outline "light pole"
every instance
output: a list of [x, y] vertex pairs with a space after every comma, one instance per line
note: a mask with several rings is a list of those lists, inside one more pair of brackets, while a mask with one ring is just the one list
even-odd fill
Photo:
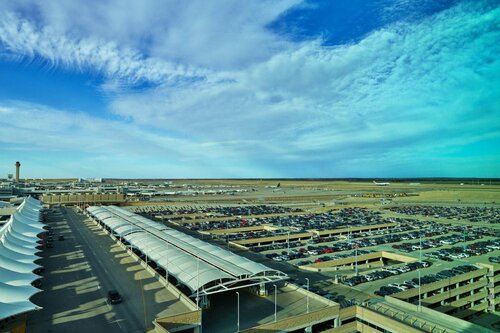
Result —
[[357, 252], [358, 244], [355, 244], [355, 276], [358, 276], [358, 265]]
[[287, 236], [287, 241], [288, 255], [290, 255], [290, 231], [288, 231]]
[[277, 287], [274, 283], [273, 285], [275, 289], [275, 301], [274, 299], [275, 306], [274, 321], [275, 323], [277, 320]]
[[306, 312], [309, 313], [309, 278], [305, 278], [307, 282], [307, 286], [306, 303]]
[[422, 298], [421, 293], [421, 274], [422, 256], [422, 232], [420, 228], [419, 232], [420, 240], [419, 260], [418, 279], [419, 279], [418, 294], [418, 312], [421, 312], [421, 302]]
[[237, 296], [237, 332], [241, 331], [240, 330], [240, 315], [239, 311], [240, 313], [239, 306], [239, 296], [240, 296], [239, 292], [236, 292]]
[[199, 285], [199, 253], [196, 254], [197, 258], [197, 288], [196, 305], [197, 307], [200, 312], [200, 333], [202, 332], [202, 309], [199, 305], [199, 290], [200, 286]]
[[418, 312], [421, 312], [421, 272], [419, 267], [418, 274], [419, 283], [418, 290]]
[[196, 305], [199, 310], [199, 258], [198, 253], [196, 254], [197, 258], [197, 286]]
[[169, 243], [167, 240], [167, 256], [166, 260], [167, 258], [166, 269], [166, 284], [168, 287], [169, 281], [168, 282], [169, 269]]
[[422, 234], [421, 229], [419, 233], [420, 239], [420, 249], [419, 254], [420, 264], [422, 261]]

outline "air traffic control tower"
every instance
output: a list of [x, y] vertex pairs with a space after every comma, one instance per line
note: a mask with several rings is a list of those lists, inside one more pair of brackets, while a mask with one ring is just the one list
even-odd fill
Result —
[[16, 182], [19, 183], [20, 181], [20, 167], [21, 165], [19, 161], [16, 161], [15, 165], [16, 167]]

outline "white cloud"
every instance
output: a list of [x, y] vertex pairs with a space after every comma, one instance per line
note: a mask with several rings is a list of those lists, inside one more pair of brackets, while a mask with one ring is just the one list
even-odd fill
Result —
[[284, 50], [292, 45], [269, 32], [266, 26], [301, 0], [284, 0], [248, 1], [226, 0], [215, 1], [195, 0], [191, 1], [159, 0], [138, 1], [134, 0], [114, 0], [95, 2], [80, 0], [71, 1], [59, 0], [42, 2], [30, 0], [3, 3], [4, 11], [28, 12], [37, 17], [38, 25], [50, 29], [51, 35], [44, 37], [63, 36], [68, 39], [91, 40], [97, 39], [105, 44], [112, 41], [126, 49], [140, 50], [141, 53], [173, 63], [190, 64], [195, 67], [216, 68], [234, 68], [265, 59], [278, 50]]
[[[447, 169], [434, 164], [441, 163], [448, 152], [462, 154], [471, 145], [499, 140], [500, 80], [499, 39], [500, 9], [467, 2], [422, 20], [403, 24], [394, 24], [373, 32], [357, 43], [326, 48], [319, 40], [296, 43], [285, 42], [264, 27], [297, 2], [293, 1], [235, 4], [192, 1], [181, 4], [148, 2], [146, 6], [135, 8], [136, 2], [124, 2], [131, 7], [126, 11], [115, 1], [94, 9], [84, 4], [81, 15], [72, 23], [64, 16], [83, 4], [64, 3], [60, 8], [39, 7], [41, 28], [19, 16], [1, 16], [0, 39], [14, 54], [35, 54], [69, 67], [94, 68], [107, 76], [108, 80], [102, 89], [121, 93], [111, 96], [110, 112], [132, 120], [132, 124], [44, 110], [25, 111], [31, 107], [21, 107], [17, 120], [23, 127], [7, 133], [16, 139], [22, 133], [38, 130], [45, 141], [31, 144], [42, 147], [65, 149], [88, 142], [83, 150], [91, 152], [109, 150], [119, 155], [125, 149], [140, 157], [168, 154], [180, 165], [204, 165], [207, 171], [252, 175], [252, 169], [270, 175], [309, 176], [321, 176], [325, 170], [360, 170], [368, 164], [376, 170], [384, 170], [384, 164], [407, 168], [411, 173], [427, 162], [437, 171]], [[122, 88], [122, 79], [128, 82], [149, 81], [158, 84], [153, 88], [131, 93]], [[54, 135], [51, 131], [56, 120], [61, 122]], [[300, 165], [307, 169], [290, 170], [289, 165]], [[42, 126], [23, 120], [33, 117]], [[62, 135], [71, 139], [63, 141], [56, 139]], [[91, 17], [100, 24], [88, 24]], [[110, 14], [113, 5], [117, 13]]]
[[[36, 104], [16, 101], [0, 103], [0, 150], [5, 161], [12, 155], [12, 159], [31, 161], [31, 165], [39, 163], [43, 174], [31, 174], [38, 177], [44, 175], [50, 177], [49, 172], [58, 172], [58, 176], [79, 177], [83, 176], [114, 177], [142, 177], [141, 172], [149, 172], [157, 177], [205, 177], [209, 175], [216, 177], [228, 177], [247, 176], [257, 176], [253, 172], [272, 176], [267, 169], [257, 167], [251, 169], [247, 168], [248, 160], [239, 152], [242, 142], [199, 142], [194, 139], [179, 138], [175, 134], [121, 121], [98, 118], [83, 113], [77, 114]], [[33, 157], [42, 154], [39, 158]]]
[[[460, 6], [413, 25], [394, 25], [373, 33], [357, 44], [327, 48], [316, 42], [307, 43], [299, 48], [277, 54], [267, 61], [255, 65], [244, 71], [223, 73], [233, 80], [220, 83], [203, 83], [175, 89], [165, 88], [117, 98], [111, 108], [118, 114], [133, 118], [139, 122], [182, 132], [200, 139], [221, 141], [238, 139], [255, 140], [268, 144], [268, 154], [289, 150], [298, 158], [308, 156], [308, 151], [344, 151], [365, 145], [375, 155], [384, 149], [410, 150], [420, 142], [446, 147], [462, 136], [474, 137], [479, 132], [498, 132], [494, 119], [499, 115], [495, 108], [498, 103], [497, 75], [500, 64], [493, 55], [500, 50], [496, 41], [500, 36], [493, 28], [500, 18], [499, 9], [483, 12]], [[482, 104], [484, 117], [474, 119], [478, 104]], [[141, 112], [137, 112], [141, 105], [149, 105]], [[442, 139], [429, 142], [429, 137]]]
[[12, 13], [2, 13], [0, 17], [0, 45], [3, 44], [8, 53], [31, 59], [38, 56], [48, 61], [51, 65], [86, 71], [95, 71], [100, 72], [109, 78], [122, 81], [129, 84], [145, 81], [156, 83], [164, 83], [174, 80], [195, 78], [207, 75], [208, 71], [194, 68], [186, 65], [180, 65], [154, 58], [147, 58], [133, 49], [118, 46], [116, 42], [108, 41], [94, 37], [78, 38], [72, 38], [58, 32], [49, 26], [38, 29], [35, 24]]

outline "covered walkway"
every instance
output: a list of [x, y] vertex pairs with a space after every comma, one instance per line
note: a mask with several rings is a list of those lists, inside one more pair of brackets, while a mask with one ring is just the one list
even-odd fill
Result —
[[42, 290], [32, 286], [33, 282], [41, 277], [33, 272], [42, 267], [34, 262], [41, 257], [36, 254], [41, 251], [38, 248], [40, 239], [38, 236], [45, 231], [41, 219], [41, 211], [42, 207], [39, 201], [31, 197], [27, 197], [10, 218], [8, 222], [0, 228], [0, 320], [4, 320], [7, 318], [40, 308], [30, 301], [30, 297]]
[[164, 270], [166, 275], [172, 276], [191, 291], [192, 295], [207, 295], [228, 290], [274, 282], [288, 278], [286, 274], [237, 255], [229, 251], [190, 236], [159, 223], [115, 206], [94, 206], [86, 209], [90, 216], [105, 227], [115, 236], [132, 249], [141, 253], [145, 258], [147, 262], [154, 262], [154, 266]]

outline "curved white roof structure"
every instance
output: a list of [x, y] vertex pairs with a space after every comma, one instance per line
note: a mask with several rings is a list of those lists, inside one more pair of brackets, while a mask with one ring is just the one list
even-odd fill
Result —
[[41, 222], [41, 212], [42, 207], [40, 202], [34, 198], [28, 197], [23, 202], [9, 220], [0, 230], [0, 319], [34, 310], [41, 309], [30, 301], [30, 297], [41, 291], [30, 284], [40, 277], [32, 272], [41, 266], [33, 262], [40, 258], [35, 254], [40, 251], [37, 248], [38, 235], [45, 231]]
[[208, 243], [126, 210], [115, 206], [87, 207], [89, 215], [127, 243], [130, 247], [135, 248], [142, 252], [148, 259], [153, 261], [181, 283], [188, 287], [192, 293], [210, 294], [238, 288], [283, 280], [289, 278], [286, 274], [237, 255], [229, 251]]

